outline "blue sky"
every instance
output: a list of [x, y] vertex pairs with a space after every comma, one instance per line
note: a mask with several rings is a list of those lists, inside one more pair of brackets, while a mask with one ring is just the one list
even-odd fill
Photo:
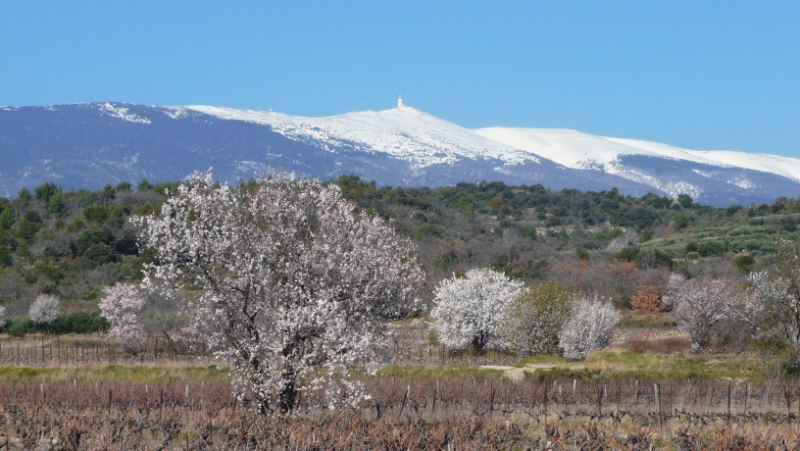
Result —
[[33, 0], [4, 2], [0, 12], [0, 105], [22, 106], [94, 101], [111, 101], [171, 105], [205, 104], [316, 116], [392, 108], [400, 92], [406, 104], [467, 127], [508, 126], [572, 128], [591, 133], [664, 142], [694, 149], [726, 149], [800, 156], [800, 2], [673, 1], [523, 2], [428, 1], [246, 2], [159, 1], [113, 2], [43, 2]]

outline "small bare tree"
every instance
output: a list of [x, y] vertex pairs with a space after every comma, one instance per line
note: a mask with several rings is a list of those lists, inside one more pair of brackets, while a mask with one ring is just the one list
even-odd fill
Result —
[[703, 278], [689, 280], [680, 287], [677, 292], [670, 296], [675, 305], [676, 311], [682, 322], [682, 326], [689, 335], [692, 349], [696, 352], [700, 352], [706, 345], [712, 328], [719, 322], [731, 317], [735, 310], [735, 305], [739, 303], [739, 295], [727, 281]]
[[355, 214], [354, 206], [342, 198], [339, 187], [306, 179], [296, 180], [283, 173], [264, 178], [253, 188], [214, 187], [210, 173], [198, 174], [190, 185], [183, 185], [164, 203], [159, 216], [133, 218], [140, 231], [140, 245], [155, 250], [160, 265], [148, 267], [143, 284], [147, 288], [158, 280], [166, 282], [172, 293], [188, 284], [200, 289], [199, 298], [190, 300], [186, 310], [198, 335], [204, 338], [217, 357], [231, 363], [242, 397], [251, 388], [256, 410], [262, 413], [276, 412], [273, 395], [281, 412], [294, 411], [300, 392], [316, 387], [327, 390], [330, 408], [344, 403], [354, 405], [368, 397], [361, 384], [347, 377], [354, 365], [373, 373], [379, 364], [374, 347], [385, 318], [406, 316], [417, 308], [416, 292], [424, 280], [411, 240], [401, 237], [379, 217]]
[[590, 352], [603, 349], [609, 343], [614, 329], [620, 320], [619, 315], [612, 305], [608, 301], [601, 299], [598, 295], [590, 296], [585, 296], [577, 300], [573, 305], [569, 318], [563, 327], [559, 337], [560, 346], [562, 350], [562, 354], [566, 359], [577, 360], [584, 359]]
[[471, 348], [479, 353], [488, 348], [503, 349], [507, 347], [507, 330], [504, 323], [509, 310], [522, 290], [522, 282], [511, 280], [505, 274], [486, 268], [469, 270], [463, 278], [454, 277], [442, 280], [434, 290], [435, 302], [430, 314], [436, 321], [432, 327], [437, 333], [440, 341], [448, 347], [459, 349]]
[[57, 318], [60, 312], [60, 303], [57, 297], [43, 294], [38, 296], [29, 308], [29, 316], [31, 320], [38, 324], [43, 325], [47, 328], [48, 334], [52, 324]]

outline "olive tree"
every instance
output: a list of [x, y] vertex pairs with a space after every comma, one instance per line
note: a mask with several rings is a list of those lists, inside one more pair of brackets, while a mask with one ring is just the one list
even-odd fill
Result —
[[526, 356], [541, 354], [554, 354], [559, 352], [559, 341], [558, 336], [564, 323], [570, 314], [574, 300], [574, 295], [571, 290], [556, 282], [547, 282], [528, 289], [519, 296], [509, 311], [507, 316], [508, 340], [511, 346], [519, 355]]
[[511, 307], [522, 290], [522, 282], [512, 280], [502, 273], [486, 268], [469, 270], [462, 278], [455, 276], [441, 281], [434, 290], [435, 299], [431, 314], [435, 321], [433, 327], [442, 343], [449, 347], [459, 349], [471, 348], [479, 353], [488, 348], [503, 349], [507, 347], [507, 331], [504, 323]]
[[132, 219], [139, 229], [140, 245], [155, 252], [159, 264], [148, 265], [143, 287], [166, 281], [168, 296], [187, 284], [200, 291], [196, 299], [189, 300], [186, 310], [196, 333], [204, 338], [217, 357], [231, 363], [241, 397], [249, 387], [252, 392], [256, 410], [262, 413], [294, 411], [300, 393], [313, 387], [326, 390], [331, 408], [339, 403], [355, 404], [368, 397], [360, 384], [347, 378], [351, 367], [357, 366], [373, 372], [378, 363], [373, 345], [382, 330], [382, 319], [405, 317], [419, 306], [415, 295], [424, 279], [411, 240], [401, 237], [379, 217], [356, 214], [354, 206], [342, 198], [339, 187], [278, 173], [261, 179], [255, 187], [214, 186], [210, 172], [196, 175], [191, 184], [183, 184], [163, 205], [160, 214]]

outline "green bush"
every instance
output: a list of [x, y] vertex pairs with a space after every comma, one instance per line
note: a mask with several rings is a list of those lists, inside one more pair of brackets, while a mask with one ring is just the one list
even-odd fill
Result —
[[116, 261], [115, 255], [113, 250], [109, 245], [102, 243], [97, 243], [92, 245], [84, 251], [82, 256], [96, 266], [111, 262]]
[[0, 245], [0, 267], [4, 267], [11, 266], [13, 262], [12, 254], [6, 246]]
[[675, 229], [681, 230], [687, 227], [691, 219], [691, 217], [688, 213], [684, 212], [680, 212], [674, 216]]
[[12, 336], [16, 337], [20, 337], [24, 336], [29, 333], [36, 331], [36, 325], [33, 321], [28, 318], [8, 318], [7, 322], [3, 329], [7, 333]]
[[15, 218], [14, 213], [10, 205], [6, 205], [3, 210], [0, 214], [0, 230], [8, 230], [14, 222]]
[[625, 233], [619, 228], [616, 227], [610, 230], [609, 230], [607, 234], [607, 238], [609, 241], [613, 240], [618, 237], [622, 236]]
[[29, 221], [27, 218], [22, 218], [19, 223], [16, 236], [29, 241], [33, 238], [38, 231], [41, 226], [41, 224], [34, 222]]
[[48, 212], [49, 212], [58, 216], [61, 216], [65, 214], [67, 210], [67, 206], [66, 203], [61, 195], [56, 195], [51, 197], [48, 203]]
[[35, 198], [39, 200], [43, 200], [46, 205], [51, 198], [59, 193], [60, 189], [52, 182], [46, 182], [39, 186], [34, 189]]
[[752, 271], [755, 260], [752, 255], [740, 255], [734, 258], [734, 262], [738, 269], [744, 274], [748, 274]]
[[712, 241], [707, 241], [702, 243], [698, 247], [698, 251], [701, 257], [717, 256], [724, 255], [726, 248], [724, 244], [718, 242]]
[[53, 333], [61, 334], [72, 333], [86, 333], [104, 331], [108, 329], [109, 325], [108, 321], [100, 315], [100, 311], [93, 311], [80, 310], [70, 313], [60, 314], [49, 330]]
[[618, 260], [630, 262], [639, 262], [641, 258], [641, 250], [636, 246], [627, 246], [617, 253], [614, 257]]
[[581, 247], [576, 247], [575, 252], [576, 256], [581, 260], [587, 261], [591, 258], [589, 253], [585, 248]]
[[111, 238], [110, 230], [104, 227], [105, 228], [84, 231], [81, 235], [79, 235], [75, 242], [76, 254], [79, 256], [83, 256], [86, 251], [95, 244], [102, 244], [109, 245]]
[[[56, 334], [85, 333], [104, 331], [108, 330], [109, 324], [107, 320], [101, 316], [99, 311], [78, 310], [70, 313], [61, 313], [50, 327], [49, 331]], [[16, 317], [14, 318], [8, 318], [6, 325], [0, 330], [14, 337], [21, 337], [30, 333], [41, 332], [46, 332], [46, 327], [35, 323], [30, 318], [24, 317]]]
[[101, 224], [103, 222], [107, 219], [109, 215], [109, 211], [107, 207], [102, 205], [94, 205], [86, 207], [83, 211], [83, 215], [86, 220], [91, 223]]
[[693, 198], [690, 196], [686, 194], [679, 194], [678, 199], [678, 203], [684, 208], [689, 208], [692, 206], [693, 202]]
[[793, 218], [789, 216], [784, 216], [778, 220], [778, 225], [781, 229], [786, 231], [791, 232], [797, 231], [798, 227], [798, 221]]

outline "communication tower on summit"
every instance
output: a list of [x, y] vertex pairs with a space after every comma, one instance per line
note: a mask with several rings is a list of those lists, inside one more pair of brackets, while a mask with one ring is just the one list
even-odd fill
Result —
[[402, 98], [402, 97], [400, 94], [398, 97], [398, 104], [397, 108], [400, 109], [403, 107]]

